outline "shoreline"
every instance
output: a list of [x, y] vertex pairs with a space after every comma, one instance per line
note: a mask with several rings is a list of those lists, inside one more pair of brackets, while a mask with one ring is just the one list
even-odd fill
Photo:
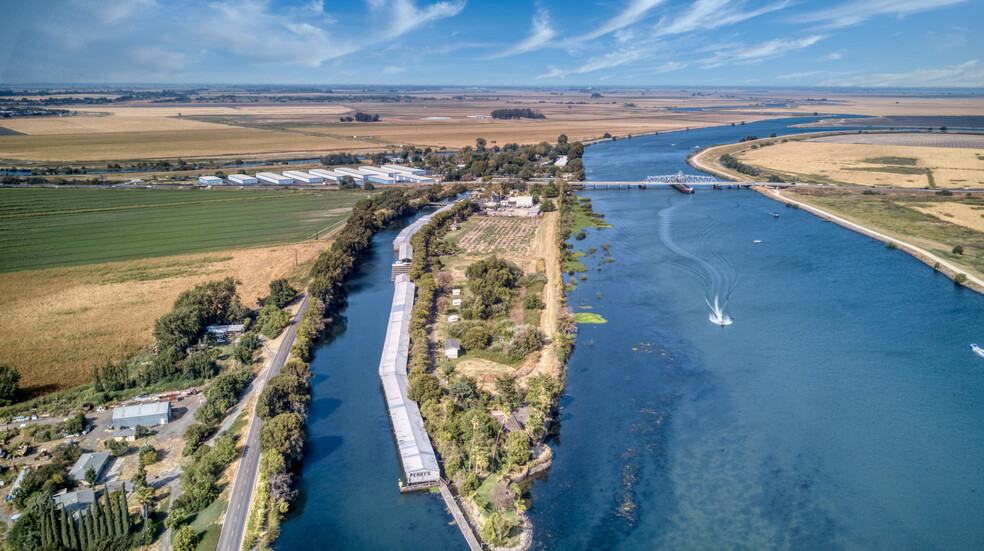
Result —
[[888, 244], [894, 244], [896, 248], [903, 251], [952, 280], [956, 274], [963, 273], [967, 278], [963, 284], [954, 282], [955, 285], [960, 285], [979, 293], [984, 294], [984, 280], [962, 271], [959, 267], [921, 248], [846, 219], [806, 203], [783, 196], [779, 190], [775, 190], [759, 185], [750, 187], [755, 191], [771, 199], [788, 205], [792, 205], [813, 215], [870, 238]]
[[[955, 283], [984, 295], [984, 280], [965, 271], [952, 263], [908, 242], [889, 236], [874, 229], [851, 221], [807, 203], [783, 196], [780, 190], [768, 188], [765, 184], [751, 185], [750, 188], [768, 198], [789, 205], [793, 205], [818, 217], [886, 244], [892, 243], [899, 249], [909, 254], [921, 262], [952, 280], [959, 273], [965, 274], [967, 279], [963, 284]], [[743, 181], [731, 174], [704, 164], [703, 160], [704, 154], [737, 144], [720, 144], [703, 149], [687, 158], [688, 164], [701, 171], [732, 181]], [[793, 134], [789, 136], [807, 136], [815, 134], [828, 134], [828, 132], [816, 132], [814, 133]], [[764, 138], [747, 143], [774, 138]], [[853, 133], [851, 130], [844, 133]]]

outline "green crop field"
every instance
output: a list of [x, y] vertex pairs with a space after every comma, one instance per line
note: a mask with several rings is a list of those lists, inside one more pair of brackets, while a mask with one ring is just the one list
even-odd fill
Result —
[[0, 189], [0, 272], [46, 269], [189, 253], [214, 251], [299, 241], [344, 219], [352, 207], [366, 192], [303, 191], [164, 190], [154, 189], [127, 190], [111, 189], [8, 189]]

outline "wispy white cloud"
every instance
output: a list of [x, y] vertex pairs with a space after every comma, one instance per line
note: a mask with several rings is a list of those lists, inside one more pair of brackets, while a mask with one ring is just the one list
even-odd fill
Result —
[[550, 24], [548, 11], [539, 7], [533, 18], [531, 31], [528, 37], [516, 44], [512, 47], [502, 52], [492, 55], [488, 59], [507, 57], [539, 49], [548, 44], [557, 34]]
[[853, 0], [837, 6], [804, 14], [796, 18], [797, 22], [808, 23], [820, 23], [822, 28], [832, 29], [856, 25], [876, 16], [885, 15], [904, 16], [951, 6], [963, 3], [967, 0]]
[[643, 59], [649, 56], [650, 52], [645, 48], [638, 47], [614, 51], [600, 56], [592, 57], [586, 62], [578, 67], [570, 69], [562, 69], [555, 67], [550, 67], [547, 73], [541, 74], [536, 78], [551, 78], [562, 77], [573, 74], [581, 74], [615, 67], [623, 65]]
[[352, 42], [335, 40], [326, 29], [315, 24], [322, 23], [311, 17], [309, 12], [300, 15], [289, 10], [283, 11], [274, 10], [268, 2], [260, 0], [228, 0], [209, 4], [212, 11], [197, 21], [195, 28], [196, 37], [202, 44], [227, 51], [250, 63], [262, 64], [279, 63], [316, 67], [329, 60], [343, 56], [357, 50], [358, 46]]
[[465, 6], [465, 1], [461, 0], [453, 2], [447, 1], [436, 2], [421, 8], [416, 6], [412, 0], [393, 0], [390, 9], [392, 13], [392, 23], [390, 29], [390, 38], [395, 38], [420, 27], [432, 21], [457, 15]]
[[388, 66], [383, 69], [383, 73], [387, 75], [393, 75], [402, 73], [406, 71], [406, 68], [401, 66]]
[[839, 52], [833, 52], [819, 58], [822, 61], [834, 61], [839, 60], [843, 58], [843, 54]]
[[823, 71], [807, 71], [805, 72], [800, 72], [782, 75], [775, 78], [779, 79], [799, 79], [818, 75], [823, 73]]
[[826, 35], [814, 35], [794, 40], [784, 39], [776, 39], [755, 45], [744, 47], [733, 47], [717, 49], [713, 57], [703, 62], [704, 68], [712, 68], [719, 67], [727, 63], [747, 64], [757, 62], [765, 59], [777, 57], [794, 51], [806, 48], [823, 39]]
[[650, 10], [663, 3], [667, 0], [629, 0], [628, 4], [620, 13], [604, 22], [602, 25], [590, 32], [581, 36], [575, 38], [572, 42], [581, 42], [595, 39], [641, 21], [647, 14]]
[[768, 13], [783, 9], [791, 4], [791, 0], [784, 0], [752, 10], [744, 10], [746, 2], [742, 0], [698, 0], [691, 5], [689, 10], [672, 20], [663, 19], [653, 28], [658, 36], [682, 34], [698, 30], [710, 30], [738, 23]]
[[961, 64], [935, 68], [924, 68], [906, 72], [873, 74], [848, 78], [830, 79], [820, 84], [827, 86], [846, 86], [889, 87], [897, 86], [910, 87], [928, 86], [951, 87], [979, 87], [984, 86], [984, 68], [980, 65], [979, 60], [975, 59]]

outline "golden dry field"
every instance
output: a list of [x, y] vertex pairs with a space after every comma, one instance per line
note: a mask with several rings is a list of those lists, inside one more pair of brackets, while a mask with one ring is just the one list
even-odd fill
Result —
[[[24, 135], [0, 136], [0, 162], [47, 162], [54, 163], [186, 158], [260, 158], [273, 155], [314, 155], [334, 151], [371, 152], [407, 144], [454, 148], [473, 144], [479, 136], [494, 144], [552, 142], [563, 132], [572, 140], [592, 140], [607, 134], [623, 136], [675, 129], [720, 125], [778, 117], [833, 113], [879, 115], [967, 116], [984, 112], [984, 98], [938, 98], [853, 95], [811, 91], [758, 91], [722, 89], [713, 91], [677, 89], [605, 91], [601, 97], [591, 98], [592, 90], [560, 90], [488, 89], [479, 91], [418, 91], [405, 94], [402, 101], [382, 101], [347, 90], [344, 102], [280, 102], [275, 95], [236, 94], [247, 101], [232, 103], [210, 103], [211, 94], [201, 96], [202, 103], [162, 104], [138, 102], [100, 106], [62, 106], [78, 116], [6, 118], [1, 125]], [[477, 117], [502, 108], [530, 108], [544, 113], [545, 119], [496, 120]], [[338, 118], [358, 111], [381, 115], [378, 123], [341, 123]], [[675, 108], [715, 109], [711, 111], [679, 111]]]
[[141, 350], [153, 343], [152, 330], [155, 319], [170, 310], [177, 295], [199, 283], [231, 276], [240, 281], [239, 294], [247, 305], [256, 307], [258, 299], [268, 294], [268, 281], [295, 273], [295, 257], [302, 264], [312, 261], [329, 240], [286, 245], [177, 256], [68, 268], [0, 274], [0, 334], [8, 335], [8, 344], [0, 348], [0, 362], [17, 367], [22, 375], [21, 385], [28, 393], [39, 394], [68, 388], [89, 382], [93, 365]]
[[967, 228], [984, 234], [984, 206], [959, 203], [928, 203], [924, 205], [914, 204], [911, 207], [918, 211], [935, 217], [941, 220]]
[[364, 144], [308, 135], [214, 125], [205, 129], [190, 131], [185, 130], [54, 134], [0, 136], [0, 161], [69, 162], [85, 162], [138, 159], [211, 158], [228, 158], [274, 154], [316, 155], [325, 151], [367, 150]]
[[838, 143], [816, 140], [797, 140], [754, 149], [746, 149], [733, 155], [740, 161], [778, 174], [788, 181], [812, 181], [867, 186], [920, 188], [927, 187], [955, 188], [984, 186], [984, 150], [959, 147], [939, 147]]

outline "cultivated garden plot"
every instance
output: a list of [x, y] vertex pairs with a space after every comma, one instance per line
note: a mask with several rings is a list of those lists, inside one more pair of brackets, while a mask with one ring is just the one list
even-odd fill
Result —
[[477, 223], [465, 232], [456, 244], [470, 253], [483, 254], [498, 254], [510, 256], [525, 256], [531, 254], [534, 243], [533, 236], [541, 220], [537, 219], [483, 218], [478, 219]]

